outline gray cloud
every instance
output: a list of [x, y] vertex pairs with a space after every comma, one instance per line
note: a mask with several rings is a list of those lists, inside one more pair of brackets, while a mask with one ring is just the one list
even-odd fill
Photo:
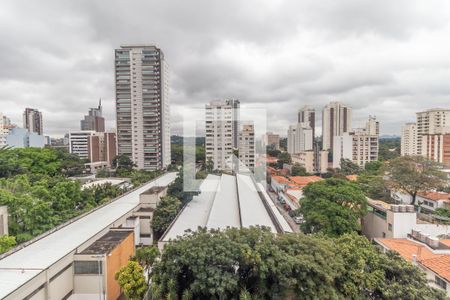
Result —
[[402, 123], [414, 120], [416, 111], [431, 107], [450, 106], [450, 61], [448, 57], [450, 50], [450, 3], [444, 0], [416, 1], [376, 1], [362, 0], [247, 1], [175, 0], [157, 1], [43, 0], [39, 1], [5, 0], [0, 5], [0, 110], [20, 125], [22, 112], [25, 107], [35, 107], [43, 110], [46, 134], [59, 135], [79, 127], [79, 120], [102, 96], [108, 127], [114, 127], [113, 49], [124, 43], [154, 43], [163, 49], [170, 67], [173, 132], [179, 134], [183, 108], [202, 105], [212, 99], [235, 97], [243, 102], [268, 109], [269, 129], [285, 134], [288, 125], [296, 120], [296, 109], [305, 104], [311, 104], [319, 110], [330, 100], [339, 100], [354, 107], [354, 123], [359, 126], [369, 114], [378, 116], [383, 133], [398, 134]]

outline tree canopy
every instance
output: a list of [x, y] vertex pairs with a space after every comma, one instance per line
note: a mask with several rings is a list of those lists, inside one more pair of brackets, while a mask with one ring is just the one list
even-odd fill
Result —
[[389, 161], [386, 165], [386, 171], [388, 175], [385, 182], [387, 186], [393, 190], [408, 193], [412, 198], [412, 204], [416, 205], [416, 197], [419, 192], [425, 192], [430, 190], [434, 190], [446, 185], [448, 181], [446, 174], [441, 171], [441, 166], [437, 163], [429, 160], [422, 156], [402, 156]]
[[154, 213], [151, 225], [156, 240], [160, 238], [167, 229], [178, 213], [181, 208], [181, 203], [176, 197], [170, 196], [165, 196], [167, 197], [162, 197], [154, 212]]
[[329, 178], [325, 180], [309, 184], [303, 189], [304, 198], [300, 199], [300, 212], [304, 215], [305, 222], [301, 225], [301, 229], [306, 233], [315, 233], [320, 232], [332, 236], [338, 236], [347, 233], [359, 230], [360, 228], [359, 218], [365, 215], [367, 211], [367, 201], [364, 194], [357, 184], [343, 179], [333, 178]]
[[200, 229], [166, 245], [160, 260], [154, 264], [151, 289], [153, 299], [430, 299], [445, 299], [445, 294], [428, 286], [423, 272], [397, 255], [380, 253], [366, 238], [353, 234], [345, 234], [336, 239], [322, 236], [308, 236], [301, 234], [279, 235], [271, 233], [267, 228], [252, 227], [240, 229], [229, 229], [224, 231]]

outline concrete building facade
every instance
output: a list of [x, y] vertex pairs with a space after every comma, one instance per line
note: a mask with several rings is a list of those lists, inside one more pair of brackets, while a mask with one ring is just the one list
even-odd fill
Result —
[[42, 113], [36, 109], [30, 108], [26, 108], [23, 114], [23, 128], [27, 129], [29, 132], [33, 132], [39, 135], [43, 135], [43, 120]]
[[369, 117], [365, 128], [354, 129], [352, 132], [345, 133], [341, 136], [334, 136], [333, 159], [333, 168], [339, 168], [342, 159], [348, 159], [362, 168], [368, 162], [378, 160], [379, 140], [379, 124], [374, 117]]
[[352, 109], [349, 107], [339, 102], [331, 102], [325, 106], [322, 112], [322, 150], [328, 150], [333, 149], [335, 136], [341, 136], [345, 133], [349, 132], [352, 127]]
[[308, 124], [304, 123], [298, 123], [295, 125], [290, 125], [287, 135], [287, 148], [289, 154], [293, 154], [305, 151], [309, 151], [313, 150], [313, 130]]
[[105, 130], [105, 120], [102, 115], [102, 109], [101, 100], [99, 100], [99, 104], [98, 107], [94, 108], [90, 108], [88, 112], [88, 115], [85, 115], [83, 120], [80, 121], [80, 129], [83, 130], [87, 130], [99, 132], [104, 132]]
[[280, 146], [280, 136], [277, 134], [271, 132], [267, 132], [262, 138], [262, 145], [264, 150], [267, 146], [271, 147], [275, 150], [279, 150]]
[[416, 113], [417, 119], [417, 154], [426, 156], [427, 154], [426, 149], [422, 141], [423, 140], [423, 136], [428, 135], [450, 133], [450, 109], [437, 108], [433, 108], [428, 110]]
[[402, 127], [401, 132], [401, 155], [403, 156], [410, 155], [408, 156], [417, 155], [417, 124], [415, 123], [407, 123]]
[[233, 128], [235, 114], [234, 109], [230, 102], [224, 101], [213, 101], [205, 106], [205, 147], [206, 162], [210, 160], [214, 163], [214, 169], [228, 170], [232, 170], [233, 143], [234, 139]]
[[168, 74], [166, 62], [162, 50], [154, 46], [126, 45], [115, 51], [116, 110], [118, 155], [128, 155], [139, 169], [153, 170], [166, 168], [171, 163], [170, 144], [170, 119], [168, 89]]
[[298, 123], [306, 123], [312, 130], [312, 143], [314, 143], [315, 135], [315, 129], [316, 125], [315, 116], [315, 109], [309, 105], [305, 105], [299, 110], [298, 115]]
[[15, 148], [26, 148], [30, 147], [43, 148], [45, 145], [45, 137], [34, 132], [30, 132], [26, 129], [22, 128], [12, 128], [6, 136], [5, 141], [5, 145]]
[[239, 157], [240, 163], [244, 164], [250, 171], [253, 171], [255, 166], [255, 146], [254, 125], [243, 125], [239, 133], [239, 138], [238, 142], [239, 148]]

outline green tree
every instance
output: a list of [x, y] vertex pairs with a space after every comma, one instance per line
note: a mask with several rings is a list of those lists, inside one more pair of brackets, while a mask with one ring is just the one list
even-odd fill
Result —
[[364, 172], [359, 174], [356, 182], [361, 189], [366, 195], [368, 197], [373, 199], [388, 200], [390, 196], [388, 191], [385, 186], [385, 183], [381, 175], [374, 175], [368, 172]]
[[310, 175], [306, 170], [306, 168], [297, 163], [292, 166], [291, 173], [292, 176], [306, 176]]
[[154, 216], [153, 217], [151, 226], [154, 234], [155, 240], [159, 239], [167, 229], [178, 213], [181, 207], [181, 203], [176, 197], [170, 196], [165, 196], [167, 197], [162, 197], [154, 212]]
[[148, 285], [151, 275], [151, 269], [153, 265], [156, 261], [160, 254], [158, 248], [154, 246], [145, 246], [147, 247], [136, 248], [136, 253], [134, 258], [143, 268], [147, 273], [147, 283]]
[[330, 236], [338, 236], [347, 233], [360, 230], [359, 218], [365, 215], [367, 211], [367, 201], [364, 194], [357, 184], [346, 180], [334, 178], [330, 178], [325, 180], [309, 184], [304, 189], [304, 197], [300, 202], [301, 207], [300, 212], [304, 215], [305, 221], [301, 226], [302, 230], [307, 233], [313, 233], [320, 232]]
[[346, 159], [341, 159], [340, 163], [340, 167], [338, 171], [338, 173], [345, 175], [351, 175], [358, 174], [361, 172], [361, 168], [356, 164], [351, 161], [352, 160]]
[[127, 299], [134, 300], [142, 300], [147, 290], [148, 286], [146, 282], [142, 267], [135, 261], [129, 261], [127, 265], [123, 267], [115, 274], [115, 278], [122, 289]]
[[400, 156], [401, 144], [400, 146], [401, 142], [400, 138], [388, 138], [384, 139], [380, 139], [379, 142], [379, 160], [383, 161], [387, 161], [396, 158]]
[[289, 298], [293, 295], [301, 295], [303, 299], [330, 299], [337, 298], [338, 293], [334, 287], [335, 278], [343, 268], [340, 258], [334, 256], [334, 247], [330, 241], [302, 235], [274, 235], [266, 228], [244, 228], [222, 231], [201, 229], [167, 245], [162, 255], [161, 260], [154, 265], [154, 271], [152, 279], [152, 295], [157, 299], [181, 299], [239, 299], [284, 299]]
[[385, 182], [386, 186], [395, 191], [400, 191], [409, 194], [412, 198], [412, 204], [416, 206], [416, 197], [418, 193], [436, 189], [440, 187], [445, 186], [448, 181], [446, 174], [441, 171], [441, 166], [437, 163], [429, 160], [422, 156], [403, 156], [392, 160], [386, 164], [387, 178]]
[[0, 254], [1, 254], [8, 251], [16, 245], [16, 240], [14, 236], [3, 235], [5, 236], [0, 236]]
[[287, 152], [282, 152], [277, 156], [278, 160], [277, 165], [280, 170], [283, 166], [283, 164], [290, 164], [291, 162], [291, 157], [289, 153]]
[[370, 174], [377, 175], [381, 173], [384, 165], [385, 164], [381, 161], [369, 161], [371, 162], [367, 162], [364, 167], [365, 172], [369, 173]]

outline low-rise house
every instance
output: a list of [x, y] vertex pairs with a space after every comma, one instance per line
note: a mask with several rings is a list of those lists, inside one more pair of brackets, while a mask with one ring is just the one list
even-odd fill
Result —
[[435, 211], [438, 208], [445, 208], [446, 204], [450, 203], [450, 194], [442, 192], [428, 192], [424, 193], [419, 193], [417, 196], [418, 203], [421, 205], [421, 208], [431, 212]]
[[307, 184], [323, 180], [321, 177], [317, 176], [290, 176], [289, 179], [292, 182], [297, 186], [301, 188], [305, 187]]
[[376, 200], [368, 199], [368, 213], [362, 219], [362, 231], [365, 236], [370, 239], [379, 238], [406, 238], [411, 231], [412, 230], [419, 230], [424, 234], [428, 234], [434, 236], [450, 234], [450, 225], [436, 224], [429, 223], [418, 219], [413, 205], [392, 205], [382, 201]]
[[424, 235], [417, 231], [412, 231], [408, 238], [378, 238], [373, 240], [379, 245], [383, 251], [394, 251], [398, 253], [406, 260], [416, 265], [426, 273], [427, 280], [430, 286], [444, 290], [450, 297], [450, 239], [445, 239], [441, 240]]

